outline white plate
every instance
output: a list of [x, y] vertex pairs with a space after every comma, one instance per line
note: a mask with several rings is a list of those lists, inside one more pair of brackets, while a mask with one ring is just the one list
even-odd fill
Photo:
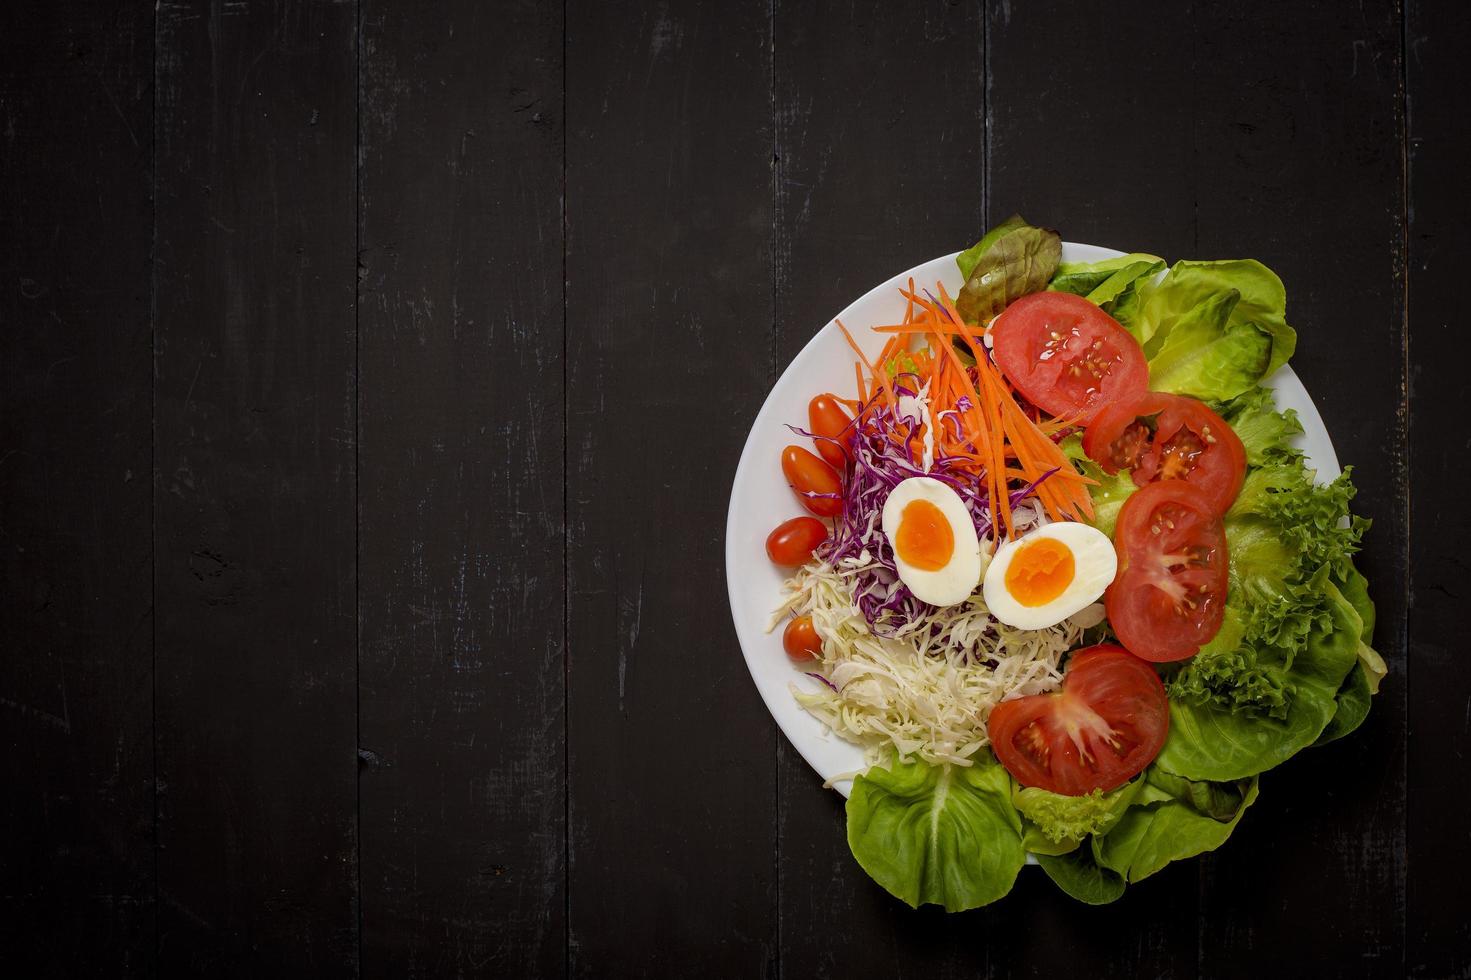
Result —
[[[790, 687], [816, 689], [819, 683], [793, 667], [782, 650], [780, 632], [764, 632], [772, 611], [780, 602], [784, 574], [767, 559], [763, 545], [770, 530], [784, 520], [804, 513], [780, 472], [779, 457], [783, 446], [801, 441], [785, 427], [786, 422], [806, 428], [808, 402], [815, 394], [827, 391], [850, 394], [853, 387], [853, 354], [833, 321], [823, 327], [787, 367], [758, 414], [737, 467], [729, 507], [726, 535], [726, 573], [734, 626], [749, 670], [769, 711], [791, 743], [824, 780], [864, 767], [862, 750], [834, 735], [795, 702]], [[955, 296], [963, 283], [952, 253], [899, 274], [856, 300], [838, 315], [872, 359], [882, 346], [883, 338], [867, 329], [872, 325], [900, 322], [905, 305], [897, 290], [913, 277], [916, 287], [932, 289], [938, 280]], [[1305, 432], [1298, 442], [1323, 481], [1336, 478], [1340, 470], [1332, 443], [1312, 400], [1291, 368], [1284, 367], [1265, 382], [1276, 391], [1279, 408], [1296, 408]], [[1063, 243], [1063, 261], [1097, 261], [1125, 254], [1098, 246]], [[845, 797], [851, 789], [850, 779], [835, 783]]]

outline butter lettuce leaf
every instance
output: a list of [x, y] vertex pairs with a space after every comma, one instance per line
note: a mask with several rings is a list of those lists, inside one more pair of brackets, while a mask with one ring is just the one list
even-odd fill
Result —
[[1091, 849], [1096, 866], [1119, 876], [1124, 882], [1135, 883], [1156, 873], [1169, 863], [1215, 849], [1224, 843], [1258, 795], [1257, 779], [1222, 782], [1197, 781], [1176, 777], [1153, 766], [1145, 772], [1144, 788], [1109, 833], [1091, 838]]
[[1054, 276], [1061, 257], [1061, 237], [1055, 230], [1033, 227], [1015, 215], [987, 233], [975, 246], [957, 256], [957, 264], [966, 280], [955, 300], [957, 311], [969, 322], [984, 323], [999, 314], [1013, 301], [1025, 295], [1043, 290]]
[[983, 754], [969, 767], [931, 765], [921, 761], [907, 763], [891, 759], [887, 766], [875, 767], [856, 778], [847, 804], [848, 842], [857, 861], [875, 881], [911, 907], [933, 902], [951, 912], [983, 906], [1007, 894], [1025, 860], [1022, 820], [1012, 801], [1013, 782], [1005, 769], [988, 754]]
[[1093, 525], [1112, 538], [1119, 512], [1125, 502], [1137, 489], [1128, 470], [1111, 475], [1106, 472], [1083, 452], [1080, 435], [1072, 434], [1062, 441], [1059, 446], [1078, 471], [1096, 482], [1088, 488], [1094, 508]]
[[1127, 884], [1123, 875], [1100, 866], [1095, 859], [1091, 848], [1079, 848], [1060, 855], [1037, 855], [1038, 863], [1051, 880], [1065, 893], [1076, 900], [1091, 905], [1104, 905], [1115, 901], [1124, 894]]
[[1106, 310], [1136, 293], [1137, 288], [1149, 282], [1166, 267], [1166, 262], [1157, 256], [1141, 253], [1135, 253], [1124, 256], [1090, 263], [1060, 263], [1056, 273], [1048, 285], [1049, 290], [1066, 292], [1086, 297]]
[[1230, 400], [1253, 388], [1263, 378], [1287, 362], [1296, 347], [1296, 333], [1285, 321], [1285, 291], [1279, 278], [1265, 266], [1251, 259], [1208, 262], [1179, 261], [1160, 281], [1141, 281], [1136, 297], [1128, 303], [1116, 303], [1111, 312], [1142, 344], [1149, 364], [1151, 389], [1216, 401]]

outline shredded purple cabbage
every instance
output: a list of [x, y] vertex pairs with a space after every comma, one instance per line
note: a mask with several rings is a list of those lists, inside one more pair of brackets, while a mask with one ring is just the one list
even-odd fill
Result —
[[806, 675], [820, 681], [835, 692], [841, 691], [831, 680], [819, 673], [808, 671]]
[[[854, 601], [868, 623], [879, 635], [892, 635], [926, 614], [932, 607], [915, 597], [899, 578], [891, 545], [882, 530], [881, 514], [889, 493], [901, 482], [912, 477], [930, 477], [954, 489], [968, 510], [980, 537], [991, 533], [991, 514], [987, 494], [967, 460], [937, 452], [927, 472], [909, 445], [924, 421], [911, 415], [898, 416], [886, 406], [873, 407], [848, 434], [847, 444], [850, 460], [845, 473], [842, 514], [832, 535], [819, 550], [819, 556], [833, 564], [868, 553], [874, 564], [856, 577]], [[1032, 490], [1031, 486], [1020, 492], [1023, 497]]]
[[[801, 436], [842, 446], [849, 457], [841, 495], [808, 492], [807, 497], [840, 498], [844, 504], [834, 532], [816, 553], [831, 564], [868, 553], [873, 563], [855, 577], [855, 604], [877, 635], [895, 635], [929, 613], [933, 607], [914, 596], [899, 577], [891, 544], [882, 531], [882, 510], [891, 490], [910, 477], [928, 477], [944, 483], [958, 494], [982, 539], [992, 532], [992, 518], [989, 497], [970, 460], [937, 452], [927, 472], [910, 445], [925, 421], [912, 413], [901, 414], [877, 402], [877, 396], [836, 440], [788, 424], [788, 429]], [[1008, 496], [1013, 510], [1057, 470], [1053, 469]], [[956, 411], [940, 412], [936, 423], [950, 426], [958, 440], [964, 434]], [[917, 398], [918, 391], [896, 384], [896, 394]], [[962, 396], [956, 403], [960, 412], [970, 409], [969, 400]]]

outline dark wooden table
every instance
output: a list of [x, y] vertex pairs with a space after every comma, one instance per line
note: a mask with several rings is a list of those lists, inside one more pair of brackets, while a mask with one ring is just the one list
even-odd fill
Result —
[[[1468, 280], [1468, 6], [1453, 1], [890, 4], [513, 2], [13, 1], [0, 5], [0, 805], [0, 960], [7, 975], [743, 976], [1468, 976], [1468, 660], [1463, 655], [1468, 568], [1464, 289]], [[1083, 241], [1180, 257], [1257, 256], [1283, 275], [1302, 342], [1293, 364], [1316, 399], [1374, 523], [1362, 561], [1379, 606], [1377, 643], [1393, 670], [1363, 730], [1264, 776], [1262, 799], [1222, 852], [1173, 866], [1105, 909], [1077, 906], [1032, 872], [998, 905], [961, 916], [903, 908], [869, 881], [846, 853], [842, 807], [776, 731], [749, 681], [729, 621], [721, 559], [728, 486], [749, 423], [783, 365], [834, 311], [889, 274], [968, 243], [1013, 210]]]

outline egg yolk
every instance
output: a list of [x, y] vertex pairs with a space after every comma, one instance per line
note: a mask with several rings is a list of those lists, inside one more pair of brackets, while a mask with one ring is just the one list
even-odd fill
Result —
[[926, 499], [917, 499], [908, 503], [903, 510], [895, 538], [895, 548], [898, 557], [912, 567], [927, 571], [936, 571], [948, 565], [954, 550], [954, 533], [948, 520], [938, 506]]
[[1028, 607], [1041, 606], [1057, 598], [1073, 581], [1075, 573], [1075, 561], [1071, 548], [1053, 538], [1039, 538], [1021, 546], [1014, 555], [1005, 575], [1005, 590], [1022, 605]]

